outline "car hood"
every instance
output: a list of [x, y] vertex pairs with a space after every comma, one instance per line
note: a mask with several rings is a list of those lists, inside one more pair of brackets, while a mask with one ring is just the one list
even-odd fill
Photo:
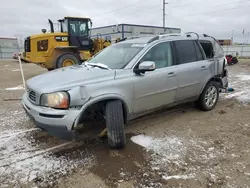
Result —
[[115, 75], [115, 70], [109, 70], [91, 67], [79, 66], [71, 66], [69, 67], [57, 69], [40, 75], [39, 75], [32, 78], [27, 81], [27, 86], [28, 88], [42, 93], [47, 92], [52, 92], [62, 90], [67, 90], [72, 88], [78, 86], [86, 85], [92, 83], [106, 81], [112, 79], [114, 79]]

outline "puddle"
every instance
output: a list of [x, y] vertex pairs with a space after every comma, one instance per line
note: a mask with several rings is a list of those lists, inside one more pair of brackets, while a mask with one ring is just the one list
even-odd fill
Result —
[[[76, 148], [73, 148], [55, 153], [52, 155], [59, 156], [64, 156], [69, 154], [71, 160], [75, 160], [77, 158], [85, 158], [87, 153], [92, 153], [95, 157], [95, 164], [88, 170], [92, 173], [95, 174], [101, 178], [105, 182], [108, 187], [114, 187], [120, 182], [132, 180], [136, 181], [142, 178], [138, 178], [138, 176], [143, 176], [143, 173], [147, 167], [147, 162], [144, 155], [145, 151], [142, 147], [132, 142], [130, 139], [133, 135], [131, 134], [127, 134], [127, 143], [125, 148], [121, 150], [111, 150], [108, 145], [107, 140], [108, 139], [104, 140], [104, 143], [95, 139], [85, 140], [83, 145]], [[79, 155], [80, 153], [74, 151], [86, 151]], [[75, 153], [72, 156], [71, 153]]]

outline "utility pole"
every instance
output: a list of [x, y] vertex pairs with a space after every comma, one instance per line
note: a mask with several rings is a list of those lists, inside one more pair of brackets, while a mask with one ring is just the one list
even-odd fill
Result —
[[234, 39], [234, 30], [232, 30], [232, 38], [231, 36], [232, 41], [232, 45], [233, 45]]
[[165, 29], [165, 18], [166, 14], [165, 9], [165, 5], [169, 3], [166, 2], [166, 0], [163, 0], [163, 26]]
[[249, 43], [249, 36], [250, 32], [248, 32], [247, 39], [247, 46]]

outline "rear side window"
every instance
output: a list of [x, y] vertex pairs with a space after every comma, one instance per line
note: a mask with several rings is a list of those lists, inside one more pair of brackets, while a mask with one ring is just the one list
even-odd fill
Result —
[[175, 44], [177, 59], [177, 64], [183, 64], [193, 62], [197, 60], [196, 54], [196, 50], [195, 47], [194, 42], [190, 40], [185, 40], [181, 41], [176, 41], [174, 42]]
[[206, 55], [206, 58], [209, 59], [213, 58], [213, 46], [211, 42], [209, 41], [202, 40], [198, 42], [201, 44], [201, 45]]
[[214, 48], [216, 54], [219, 55], [224, 55], [224, 52], [222, 48], [219, 44], [219, 43], [215, 41]]
[[203, 55], [201, 49], [196, 42], [194, 42], [197, 56], [197, 61], [199, 61], [203, 60]]

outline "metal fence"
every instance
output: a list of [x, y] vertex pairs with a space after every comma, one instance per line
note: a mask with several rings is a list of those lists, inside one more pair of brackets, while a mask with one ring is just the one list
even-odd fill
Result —
[[239, 57], [242, 58], [250, 58], [250, 45], [232, 45], [230, 46], [222, 46], [222, 47], [224, 51], [225, 55], [232, 54], [236, 55], [237, 53]]
[[14, 53], [22, 51], [22, 49], [13, 47], [4, 47], [0, 46], [0, 59], [6, 59], [13, 58], [13, 55]]

